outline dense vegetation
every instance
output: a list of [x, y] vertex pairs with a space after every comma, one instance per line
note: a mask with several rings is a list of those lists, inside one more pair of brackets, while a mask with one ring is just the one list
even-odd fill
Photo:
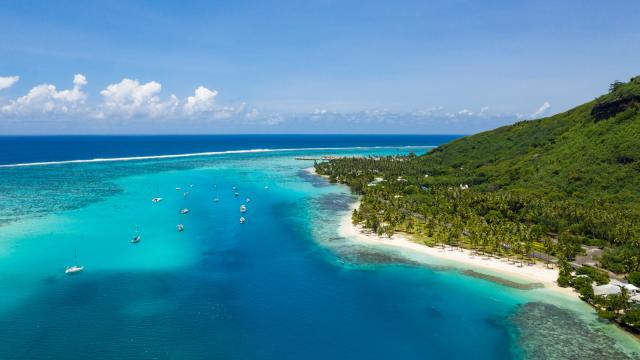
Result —
[[560, 284], [566, 286], [573, 284], [569, 262], [582, 253], [585, 245], [595, 246], [605, 249], [599, 261], [601, 267], [619, 274], [631, 273], [628, 278], [634, 283], [640, 281], [640, 170], [640, 77], [635, 77], [627, 83], [613, 82], [608, 94], [564, 113], [543, 119], [521, 122], [457, 140], [441, 146], [422, 156], [411, 155], [376, 158], [344, 158], [316, 164], [316, 172], [329, 176], [331, 181], [348, 184], [353, 191], [363, 195], [360, 208], [353, 213], [353, 220], [383, 235], [400, 231], [413, 234], [415, 239], [433, 246], [458, 246], [507, 257], [519, 262], [530, 261], [534, 257], [545, 259], [556, 257], [561, 268]]

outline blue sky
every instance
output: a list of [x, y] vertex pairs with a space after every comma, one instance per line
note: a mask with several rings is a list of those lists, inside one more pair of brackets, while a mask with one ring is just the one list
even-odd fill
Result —
[[233, 1], [202, 2], [168, 1], [5, 1], [0, 4], [0, 133], [288, 133], [386, 133], [472, 133], [525, 118], [538, 117], [562, 111], [601, 95], [613, 80], [625, 80], [640, 73], [640, 28], [637, 21], [640, 7], [638, 0], [494, 1]]

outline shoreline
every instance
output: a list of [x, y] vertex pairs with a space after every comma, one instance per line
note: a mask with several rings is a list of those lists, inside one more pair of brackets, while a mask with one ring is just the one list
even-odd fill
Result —
[[[584, 303], [579, 297], [578, 293], [571, 287], [564, 288], [559, 286], [556, 282], [559, 270], [555, 268], [549, 268], [537, 262], [533, 265], [519, 265], [506, 261], [508, 259], [475, 255], [469, 249], [459, 249], [432, 247], [412, 241], [409, 234], [396, 233], [391, 237], [380, 236], [364, 228], [360, 225], [354, 225], [351, 220], [352, 212], [360, 206], [359, 200], [351, 204], [348, 211], [338, 224], [338, 234], [343, 237], [351, 239], [362, 244], [388, 247], [408, 251], [412, 254], [423, 255], [430, 259], [446, 262], [460, 269], [464, 275], [479, 278], [513, 288], [522, 290], [545, 289], [573, 301]], [[313, 166], [303, 169], [310, 174], [327, 178], [327, 176], [317, 174]]]
[[474, 255], [468, 249], [450, 248], [446, 249], [431, 247], [412, 241], [407, 234], [395, 234], [390, 238], [377, 235], [359, 225], [354, 225], [351, 220], [352, 211], [358, 208], [359, 200], [351, 205], [349, 211], [340, 221], [338, 231], [339, 235], [353, 240], [363, 244], [388, 247], [409, 251], [413, 254], [422, 255], [434, 260], [447, 262], [461, 270], [464, 275], [483, 279], [521, 290], [530, 290], [538, 288], [549, 290], [566, 298], [581, 302], [578, 293], [571, 288], [563, 288], [557, 285], [558, 269], [548, 268], [541, 264], [517, 266], [517, 264], [508, 262], [507, 259]]
[[[622, 349], [626, 354], [629, 350], [634, 356], [640, 352], [639, 336], [633, 334], [616, 323], [602, 323], [591, 305], [580, 299], [579, 295], [572, 287], [562, 288], [556, 282], [559, 270], [554, 268], [548, 268], [543, 264], [537, 262], [533, 265], [518, 266], [517, 264], [508, 262], [506, 258], [499, 258], [473, 255], [470, 250], [457, 248], [453, 249], [449, 248], [445, 249], [432, 247], [412, 241], [409, 234], [394, 234], [391, 238], [378, 235], [364, 228], [360, 225], [354, 225], [351, 220], [353, 210], [358, 208], [360, 204], [360, 199], [351, 204], [348, 211], [338, 221], [338, 235], [353, 242], [365, 245], [405, 251], [402, 255], [425, 265], [436, 267], [444, 266], [453, 270], [459, 270], [460, 275], [473, 277], [494, 283], [521, 292], [526, 292], [531, 300], [540, 301], [573, 310], [581, 319], [600, 331], [604, 331], [623, 345]], [[313, 166], [303, 170], [328, 180], [328, 176], [318, 175]]]

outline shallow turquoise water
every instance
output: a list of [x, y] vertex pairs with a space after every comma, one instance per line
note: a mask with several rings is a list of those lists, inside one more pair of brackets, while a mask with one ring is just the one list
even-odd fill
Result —
[[[552, 332], [570, 323], [575, 334], [562, 348], [573, 347], [582, 358], [624, 358], [620, 352], [600, 353], [601, 348], [622, 349], [622, 345], [583, 320], [570, 311], [538, 306], [541, 296], [461, 275], [458, 271], [434, 269], [389, 251], [368, 248], [338, 237], [337, 222], [353, 199], [344, 187], [333, 186], [302, 171], [312, 163], [293, 159], [296, 155], [313, 153], [294, 151], [111, 163], [88, 163], [0, 169], [2, 184], [0, 243], [0, 359], [131, 358], [190, 359], [213, 358], [253, 359], [378, 358], [411, 359], [423, 358], [480, 359], [541, 358], [536, 350], [546, 340], [539, 331]], [[63, 269], [74, 262], [74, 249], [86, 272], [66, 277]], [[337, 154], [403, 153], [406, 149], [332, 151]], [[245, 224], [239, 224], [239, 206], [250, 196]], [[134, 246], [129, 241], [137, 225], [143, 240]], [[181, 234], [174, 229], [179, 222], [186, 226]], [[151, 203], [151, 197], [163, 196], [162, 203]], [[188, 215], [178, 213], [184, 207], [191, 209]], [[234, 197], [232, 187], [237, 186], [240, 196]]]

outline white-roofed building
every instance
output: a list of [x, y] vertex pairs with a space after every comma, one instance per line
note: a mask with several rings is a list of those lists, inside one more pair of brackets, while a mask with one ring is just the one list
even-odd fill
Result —
[[609, 283], [619, 287], [623, 287], [631, 294], [637, 294], [640, 289], [640, 288], [639, 288], [632, 284], [613, 279]]
[[620, 281], [615, 279], [611, 279], [609, 284], [599, 285], [593, 287], [594, 295], [603, 295], [605, 296], [619, 294], [622, 288], [625, 288], [633, 300], [634, 296], [638, 296], [638, 300], [640, 300], [640, 288], [639, 288], [632, 284]]
[[599, 296], [599, 295], [606, 296], [619, 294], [621, 291], [621, 287], [610, 283], [609, 284], [599, 285], [593, 287], [594, 295]]

